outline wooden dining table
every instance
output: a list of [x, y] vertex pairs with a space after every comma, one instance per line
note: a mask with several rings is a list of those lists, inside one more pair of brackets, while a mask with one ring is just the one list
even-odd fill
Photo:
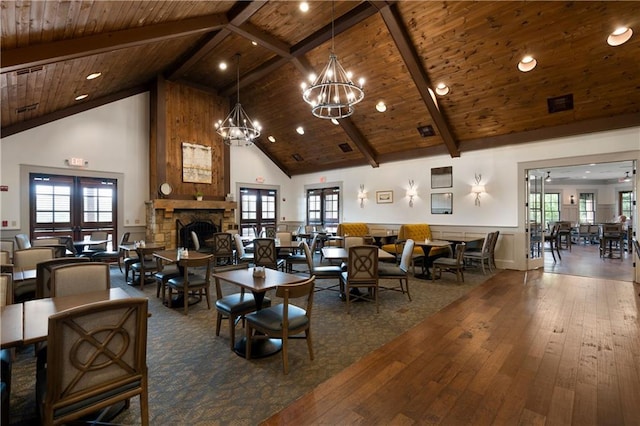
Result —
[[[339, 260], [344, 261], [348, 259], [348, 250], [344, 248], [340, 247], [322, 247], [322, 254], [325, 259], [332, 260]], [[379, 248], [378, 249], [378, 260], [394, 260], [397, 258], [392, 254], [387, 252]]]
[[67, 309], [102, 301], [122, 299], [132, 297], [121, 288], [110, 288], [112, 289], [72, 295], [31, 300], [26, 302], [3, 306], [0, 310], [1, 331], [0, 344], [2, 348], [13, 347], [45, 341], [48, 335], [48, 320], [50, 316]]
[[[307, 280], [309, 276], [282, 272], [274, 269], [264, 268], [264, 276], [260, 277], [254, 276], [255, 267], [250, 268], [236, 269], [227, 271], [213, 272], [212, 275], [217, 281], [225, 281], [239, 286], [251, 291], [254, 297], [257, 311], [261, 309], [266, 292], [279, 286], [297, 283]], [[258, 358], [268, 356], [278, 352], [282, 348], [281, 339], [259, 339], [252, 343], [251, 358]], [[236, 342], [233, 352], [245, 358], [246, 350], [246, 336]]]
[[[415, 245], [421, 247], [424, 253], [425, 257], [424, 263], [430, 252], [432, 247], [444, 247], [453, 245], [452, 241], [444, 240], [425, 240], [423, 241], [415, 241]], [[432, 280], [430, 269], [425, 264], [426, 274], [417, 274], [413, 277], [420, 279]]]

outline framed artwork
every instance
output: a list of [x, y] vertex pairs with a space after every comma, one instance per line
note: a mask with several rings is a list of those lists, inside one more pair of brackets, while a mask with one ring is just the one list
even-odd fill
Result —
[[431, 214], [452, 214], [452, 203], [453, 195], [450, 191], [446, 193], [431, 193]]
[[211, 147], [183, 142], [182, 145], [182, 158], [183, 182], [206, 183], [212, 183], [212, 151]]
[[452, 188], [452, 167], [450, 166], [445, 167], [431, 168], [431, 189], [440, 188]]
[[392, 189], [387, 191], [376, 191], [376, 202], [379, 204], [389, 203], [393, 203], [393, 193]]

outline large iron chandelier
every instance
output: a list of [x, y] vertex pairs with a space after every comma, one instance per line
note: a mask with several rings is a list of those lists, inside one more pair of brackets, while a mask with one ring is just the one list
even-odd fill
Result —
[[262, 129], [257, 121], [252, 121], [241, 106], [240, 99], [240, 81], [239, 62], [240, 54], [236, 54], [237, 72], [237, 102], [235, 106], [224, 121], [220, 120], [215, 124], [216, 132], [222, 137], [225, 144], [231, 146], [249, 146], [253, 144], [254, 140], [259, 137]]
[[303, 82], [301, 86], [303, 91], [303, 98], [312, 108], [312, 114], [318, 118], [335, 120], [348, 117], [353, 114], [354, 110], [353, 106], [361, 101], [364, 97], [364, 78], [359, 79], [358, 85], [353, 83], [351, 72], [346, 72], [339, 62], [334, 52], [334, 6], [332, 1], [332, 36], [331, 49], [329, 57], [329, 62], [322, 72], [319, 76], [311, 75], [309, 79], [313, 83], [309, 86]]

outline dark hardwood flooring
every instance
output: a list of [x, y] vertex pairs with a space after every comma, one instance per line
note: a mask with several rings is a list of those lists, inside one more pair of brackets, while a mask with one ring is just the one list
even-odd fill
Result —
[[335, 424], [398, 425], [427, 424], [463, 425], [516, 425], [520, 424], [555, 425], [640, 425], [640, 287], [629, 279], [577, 276], [589, 273], [626, 277], [627, 272], [615, 272], [631, 265], [631, 256], [621, 260], [600, 259], [595, 246], [573, 247], [571, 252], [563, 250], [563, 260], [553, 265], [545, 265], [545, 271], [530, 271], [525, 285], [523, 271], [503, 271], [465, 296], [347, 368], [266, 421], [265, 425], [288, 424]]

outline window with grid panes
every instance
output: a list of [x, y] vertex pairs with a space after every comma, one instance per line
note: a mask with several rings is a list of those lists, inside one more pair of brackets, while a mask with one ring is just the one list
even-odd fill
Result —
[[579, 222], [584, 223], [595, 224], [596, 202], [594, 193], [579, 193], [579, 201], [578, 205], [579, 209]]
[[544, 210], [545, 220], [547, 224], [549, 223], [556, 222], [560, 220], [560, 193], [544, 193]]

